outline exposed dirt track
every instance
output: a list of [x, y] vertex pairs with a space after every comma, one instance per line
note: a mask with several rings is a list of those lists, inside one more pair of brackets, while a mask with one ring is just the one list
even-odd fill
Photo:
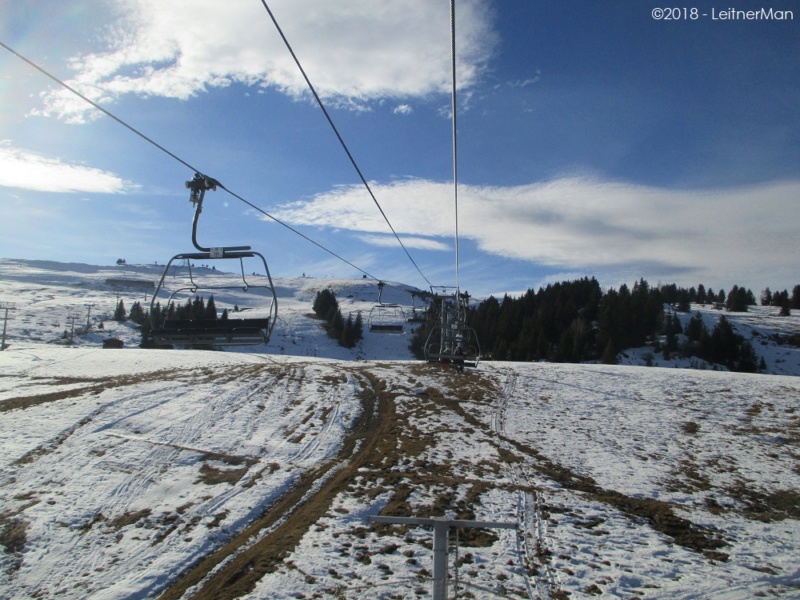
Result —
[[[298, 483], [232, 540], [188, 570], [160, 596], [164, 600], [179, 599], [190, 590], [190, 598], [220, 600], [238, 598], [252, 592], [262, 577], [287, 565], [286, 561], [303, 538], [330, 510], [336, 496], [343, 492], [362, 494], [390, 493], [382, 513], [410, 517], [416, 509], [408, 501], [414, 490], [428, 489], [434, 501], [425, 509], [432, 515], [454, 514], [456, 518], [473, 519], [472, 502], [490, 489], [480, 469], [512, 472], [511, 485], [524, 503], [527, 497], [531, 514], [519, 513], [523, 550], [517, 560], [526, 572], [539, 574], [527, 588], [527, 596], [559, 594], [556, 576], [551, 573], [547, 552], [543, 550], [542, 532], [530, 524], [542, 518], [534, 483], [516, 468], [524, 462], [534, 469], [535, 477], [545, 477], [616, 508], [635, 519], [645, 519], [652, 528], [671, 537], [676, 543], [721, 561], [726, 559], [718, 550], [725, 542], [673, 513], [671, 505], [654, 500], [628, 497], [618, 492], [601, 488], [592, 480], [546, 458], [539, 451], [504, 435], [504, 409], [513, 393], [513, 382], [502, 382], [479, 374], [455, 378], [446, 373], [438, 377], [441, 387], [411, 390], [420, 365], [407, 369], [409, 387], [395, 384], [390, 391], [377, 370], [347, 369], [357, 378], [361, 392], [362, 414], [346, 438], [337, 457], [302, 476]], [[467, 477], [455, 477], [450, 462], [426, 461], [419, 458], [436, 447], [436, 438], [416, 424], [441, 418], [445, 413], [455, 416], [473, 429], [496, 454], [494, 460], [470, 470]], [[497, 538], [489, 531], [471, 530], [463, 532], [463, 545], [491, 545]], [[482, 405], [494, 413], [488, 421], [475, 415], [469, 407]], [[371, 482], [369, 491], [353, 483], [359, 473]], [[465, 498], [456, 498], [453, 490], [461, 484], [470, 488]], [[374, 530], [385, 531], [387, 526], [372, 526]], [[407, 401], [413, 395], [413, 405]]]
[[[188, 589], [197, 586], [191, 598], [221, 600], [240, 597], [251, 591], [264, 574], [272, 571], [294, 548], [309, 529], [329, 508], [334, 498], [353, 475], [369, 458], [393, 421], [390, 417], [394, 410], [391, 398], [381, 393], [382, 384], [363, 372], [356, 372], [362, 390], [361, 395], [363, 411], [356, 425], [347, 437], [337, 458], [305, 474], [300, 481], [267, 511], [232, 540], [189, 570], [159, 597], [163, 600], [179, 599]], [[264, 531], [269, 532], [254, 543], [250, 542]]]

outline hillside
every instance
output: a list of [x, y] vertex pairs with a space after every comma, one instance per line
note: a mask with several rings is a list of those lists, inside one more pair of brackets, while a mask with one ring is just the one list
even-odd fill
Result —
[[[99, 347], [105, 338], [123, 339], [126, 348], [137, 347], [142, 339], [134, 323], [118, 323], [112, 320], [119, 299], [128, 310], [137, 300], [148, 310], [152, 293], [165, 267], [156, 265], [130, 265], [103, 267], [82, 264], [0, 259], [0, 301], [14, 302], [16, 307], [8, 327], [8, 344], [43, 343], [64, 345], [74, 317], [75, 333], [73, 347]], [[409, 328], [401, 335], [367, 335], [358, 349], [346, 350], [325, 336], [320, 322], [311, 317], [314, 295], [323, 288], [330, 288], [335, 292], [344, 314], [362, 312], [365, 323], [378, 298], [378, 290], [374, 282], [360, 279], [337, 280], [301, 277], [274, 279], [278, 302], [278, 319], [269, 344], [248, 348], [247, 352], [302, 356], [316, 356], [347, 360], [366, 356], [379, 359], [410, 359], [408, 340]], [[234, 290], [197, 292], [207, 297], [213, 292], [218, 309], [239, 307], [244, 315], [261, 316], [262, 309], [269, 299], [263, 290], [255, 288], [251, 291]], [[383, 302], [401, 304], [410, 317], [413, 307], [410, 292], [416, 288], [399, 284], [390, 284], [383, 290]], [[197, 280], [210, 285], [238, 285], [241, 276], [197, 266], [193, 271]], [[183, 268], [165, 278], [167, 290], [172, 290], [188, 283], [187, 270]], [[247, 277], [250, 284], [263, 282], [265, 278]], [[87, 319], [92, 327], [86, 330]]]
[[[370, 335], [353, 351], [338, 347], [306, 313], [319, 286], [333, 286], [347, 310], [368, 309], [377, 295], [366, 281], [278, 280], [281, 318], [266, 353], [137, 349], [133, 327], [108, 321], [117, 300], [107, 268], [2, 260], [2, 281], [17, 303], [8, 349], [0, 354], [0, 577], [0, 588], [8, 598], [127, 598], [413, 598], [430, 596], [431, 532], [423, 528], [369, 525], [368, 515], [435, 516], [515, 523], [516, 530], [459, 530], [449, 559], [451, 583], [462, 596], [528, 598], [714, 598], [796, 597], [800, 590], [796, 559], [800, 546], [799, 377], [655, 367], [487, 362], [465, 376], [408, 359], [406, 335]], [[87, 314], [86, 303], [105, 330], [76, 336], [73, 348], [60, 343], [68, 314]], [[112, 335], [127, 341], [124, 351], [100, 349], [101, 338]], [[126, 267], [125, 279], [153, 277], [156, 267]], [[775, 365], [794, 365], [790, 348], [769, 342], [765, 347], [789, 354]], [[119, 291], [126, 305], [142, 296], [141, 291]], [[243, 296], [220, 300], [256, 310]], [[638, 350], [627, 353], [633, 363], [644, 355]]]

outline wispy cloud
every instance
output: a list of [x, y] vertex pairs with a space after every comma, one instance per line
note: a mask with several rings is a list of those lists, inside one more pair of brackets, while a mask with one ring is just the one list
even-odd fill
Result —
[[136, 187], [111, 173], [87, 166], [63, 163], [61, 160], [13, 147], [9, 141], [0, 141], [0, 186], [46, 192], [124, 193]]
[[[518, 259], [554, 268], [607, 273], [633, 272], [635, 277], [656, 273], [681, 273], [710, 276], [708, 280], [760, 281], [765, 268], [791, 276], [800, 252], [800, 238], [795, 231], [800, 218], [800, 181], [776, 182], [754, 186], [711, 190], [675, 190], [575, 177], [516, 187], [486, 187], [464, 186], [459, 187], [459, 234], [474, 241], [479, 249], [499, 257]], [[454, 230], [454, 209], [451, 184], [419, 180], [371, 185], [398, 234], [451, 240]], [[308, 201], [288, 204], [276, 211], [279, 218], [294, 224], [336, 227], [373, 234], [386, 232], [386, 224], [358, 186], [339, 188]]]
[[[121, 18], [108, 33], [108, 51], [73, 57], [70, 65], [77, 73], [69, 83], [96, 102], [109, 102], [125, 94], [187, 99], [209, 88], [227, 86], [235, 82], [278, 89], [296, 98], [307, 94], [306, 85], [265, 10], [258, 2], [222, 4], [214, 0], [194, 1], [189, 17], [183, 4], [153, 0], [132, 0], [118, 4]], [[273, 0], [269, 5], [319, 93], [328, 101], [359, 108], [376, 99], [418, 97], [446, 91], [450, 83], [449, 13], [446, 5], [420, 0], [393, 2], [318, 0]], [[463, 88], [474, 84], [486, 66], [496, 44], [488, 0], [464, 0], [459, 8], [459, 83]], [[90, 117], [93, 110], [61, 89], [45, 94], [45, 106], [40, 114], [52, 114], [77, 123]]]
[[[407, 237], [401, 236], [400, 238], [403, 244], [407, 248], [414, 249], [440, 251], [448, 251], [452, 250], [452, 246], [441, 241], [428, 238], [414, 237]], [[394, 247], [398, 246], [397, 239], [393, 236], [389, 235], [385, 236], [377, 235], [363, 235], [358, 238], [367, 243], [375, 246], [386, 247]]]

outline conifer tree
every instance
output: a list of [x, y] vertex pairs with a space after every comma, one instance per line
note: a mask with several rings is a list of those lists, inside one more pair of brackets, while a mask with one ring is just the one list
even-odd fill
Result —
[[363, 322], [361, 312], [359, 311], [354, 322], [354, 340], [356, 343], [363, 339]]
[[145, 313], [140, 303], [137, 300], [131, 307], [128, 317], [129, 320], [141, 326], [145, 319]]
[[213, 295], [212, 294], [209, 298], [204, 310], [202, 314], [202, 319], [207, 320], [217, 320], [217, 315], [215, 303]]
[[602, 362], [605, 364], [617, 364], [617, 353], [614, 347], [613, 340], [609, 339], [606, 345], [602, 358]]
[[697, 290], [697, 296], [695, 301], [701, 305], [705, 305], [707, 301], [706, 290], [704, 284], [699, 284]]
[[117, 304], [113, 318], [115, 321], [122, 322], [126, 321], [126, 311], [123, 300], [121, 298]]
[[771, 306], [773, 301], [772, 292], [768, 286], [762, 293], [760, 299], [761, 306]]
[[341, 334], [340, 335], [340, 345], [341, 345], [347, 348], [351, 348], [355, 346], [354, 320], [353, 321], [352, 315], [348, 315], [348, 318], [344, 322]]

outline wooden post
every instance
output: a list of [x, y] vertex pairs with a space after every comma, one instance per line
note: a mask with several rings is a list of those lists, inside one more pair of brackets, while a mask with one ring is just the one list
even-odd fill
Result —
[[3, 327], [2, 331], [2, 335], [0, 338], [0, 352], [6, 348], [6, 343], [7, 323], [9, 319], [9, 310], [15, 310], [15, 304], [6, 302], [0, 302], [0, 310], [4, 310]]

